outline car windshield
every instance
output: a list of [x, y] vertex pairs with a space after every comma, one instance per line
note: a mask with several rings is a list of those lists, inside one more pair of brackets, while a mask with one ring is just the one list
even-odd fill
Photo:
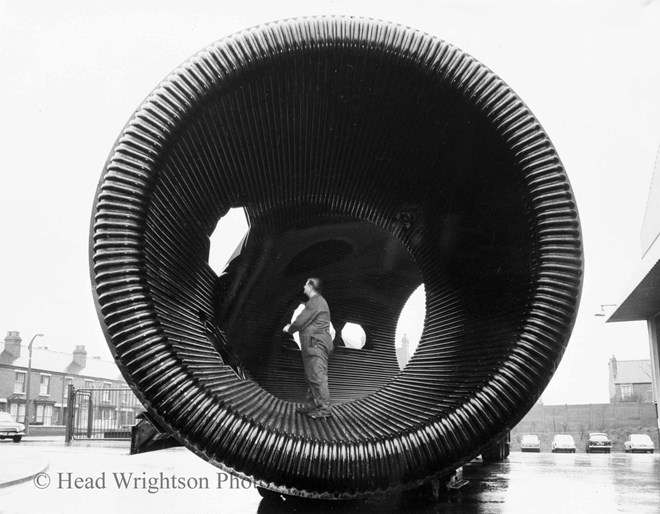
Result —
[[13, 422], [13, 420], [10, 414], [5, 412], [0, 412], [0, 422]]
[[599, 442], [604, 442], [608, 440], [607, 436], [604, 434], [595, 434], [590, 437], [591, 442], [592, 441]]
[[649, 436], [641, 434], [642, 435], [631, 435], [630, 438], [631, 442], [638, 443], [650, 443], [652, 442]]

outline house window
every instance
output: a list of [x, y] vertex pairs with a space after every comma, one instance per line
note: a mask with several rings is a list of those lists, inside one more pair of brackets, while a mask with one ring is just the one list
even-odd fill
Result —
[[26, 372], [15, 371], [14, 393], [25, 393], [26, 377]]
[[38, 404], [36, 406], [36, 423], [40, 423], [44, 425], [52, 425], [52, 419], [53, 409], [52, 405]]
[[92, 380], [85, 380], [84, 385], [85, 388], [90, 389], [94, 387], [94, 381]]
[[73, 384], [73, 378], [71, 377], [64, 377], [63, 399], [68, 399], [68, 394], [69, 386]]
[[112, 384], [108, 382], [103, 382], [103, 387], [104, 389], [102, 397], [102, 401], [106, 402], [110, 402], [110, 390], [109, 390], [112, 386]]
[[103, 420], [114, 421], [115, 419], [115, 411], [111, 409], [105, 408], [101, 410], [101, 416]]
[[21, 423], [25, 423], [25, 404], [12, 403], [10, 406], [10, 413], [14, 421]]
[[632, 399], [633, 393], [633, 388], [632, 384], [621, 384], [620, 389], [621, 387], [621, 400], [624, 401], [628, 401]]
[[50, 380], [51, 376], [49, 375], [43, 375], [43, 373], [40, 377], [40, 393], [38, 393], [42, 396], [47, 396], [49, 395], [50, 385]]

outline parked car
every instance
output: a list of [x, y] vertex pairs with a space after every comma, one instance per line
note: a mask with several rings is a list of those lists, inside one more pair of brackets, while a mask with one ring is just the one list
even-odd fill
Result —
[[0, 412], [0, 439], [12, 438], [15, 443], [20, 442], [24, 433], [25, 428], [23, 424], [15, 422], [10, 414], [6, 412]]
[[612, 444], [608, 437], [606, 433], [590, 433], [585, 446], [585, 452], [588, 453], [602, 452], [606, 453], [610, 453]]
[[530, 434], [522, 435], [521, 442], [521, 452], [540, 452], [540, 441], [537, 435]]
[[625, 442], [624, 445], [624, 451], [627, 453], [635, 452], [646, 453], [654, 453], [654, 443], [648, 435], [644, 434], [631, 434]]
[[576, 449], [575, 443], [572, 435], [568, 434], [556, 434], [553, 438], [551, 449], [552, 453], [563, 452], [575, 453]]

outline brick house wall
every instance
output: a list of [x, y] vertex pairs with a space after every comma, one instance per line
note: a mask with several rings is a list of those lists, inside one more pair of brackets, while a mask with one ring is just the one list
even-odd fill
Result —
[[[66, 418], [68, 386], [71, 382], [75, 388], [128, 388], [115, 363], [95, 358], [87, 358], [87, 353], [84, 346], [77, 345], [72, 353], [54, 352], [42, 347], [34, 347], [32, 353], [32, 365], [29, 375], [29, 384], [31, 403], [31, 416], [30, 425], [64, 425]], [[4, 341], [4, 347], [0, 346], [0, 411], [8, 412], [20, 423], [25, 421], [27, 386], [29, 363], [29, 349], [23, 344], [19, 332], [9, 331]]]

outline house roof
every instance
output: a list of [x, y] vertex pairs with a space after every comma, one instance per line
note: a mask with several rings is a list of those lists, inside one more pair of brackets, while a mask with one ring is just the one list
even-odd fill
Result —
[[616, 360], [616, 377], [613, 378], [613, 382], [616, 384], [647, 383], [651, 383], [651, 371], [650, 360], [630, 360], [624, 361]]
[[[73, 362], [73, 355], [69, 353], [59, 352], [41, 348], [34, 348], [32, 354], [32, 370], [36, 372], [54, 373], [115, 381], [124, 381], [122, 376], [117, 366], [114, 362], [87, 356], [84, 368]], [[27, 349], [23, 347], [20, 355], [17, 359], [10, 353], [5, 350], [0, 353], [0, 367], [22, 368], [27, 369], [29, 357]]]

